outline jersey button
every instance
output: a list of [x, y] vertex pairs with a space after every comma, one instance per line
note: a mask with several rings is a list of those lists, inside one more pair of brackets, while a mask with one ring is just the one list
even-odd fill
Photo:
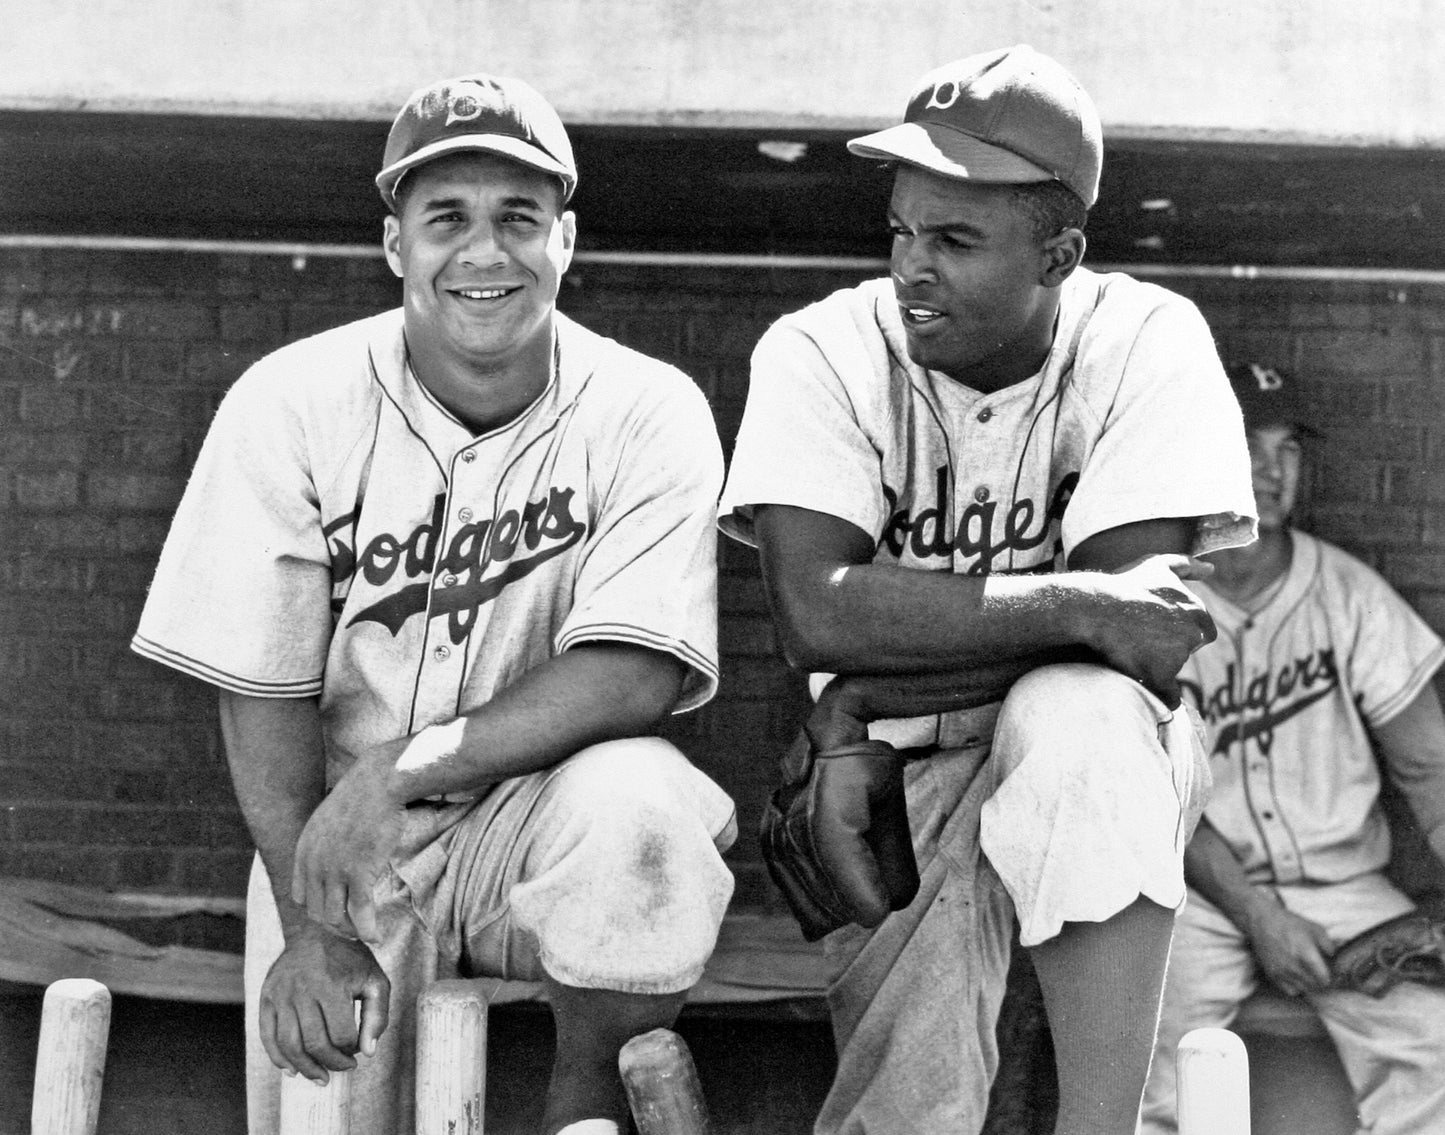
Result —
[[977, 413], [977, 421], [981, 423], [986, 423], [992, 418], [993, 414], [992, 408], [985, 407]]
[[990, 490], [985, 486], [980, 486], [975, 489], [973, 494], [974, 500], [980, 503], [987, 501], [990, 496]]
[[462, 453], [461, 458], [464, 463], [472, 463], [475, 459], [476, 455], [474, 451], [470, 450], [467, 450]]
[[470, 508], [464, 507], [458, 511], [458, 518], [463, 522], [469, 522], [472, 518], [474, 514]]
[[457, 582], [457, 577], [453, 574], [446, 574], [441, 579], [441, 584], [445, 587], [449, 587], [454, 586]]
[[450, 655], [450, 651], [448, 647], [444, 645], [440, 645], [435, 648], [433, 653], [436, 660], [440, 662], [447, 660]]

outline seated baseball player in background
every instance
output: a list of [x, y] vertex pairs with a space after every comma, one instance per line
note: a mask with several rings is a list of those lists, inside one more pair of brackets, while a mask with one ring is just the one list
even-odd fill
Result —
[[515, 80], [473, 74], [416, 92], [394, 120], [377, 184], [386, 203], [384, 254], [402, 284], [403, 307], [287, 346], [254, 365], [224, 398], [173, 524], [133, 646], [142, 654], [218, 685], [225, 745], [239, 801], [259, 852], [249, 899], [246, 967], [250, 1131], [274, 1132], [281, 1069], [319, 1080], [354, 1065], [352, 1132], [391, 1135], [412, 1129], [414, 999], [435, 976], [483, 975], [544, 981], [558, 1027], [543, 1132], [614, 1133], [627, 1121], [617, 1053], [629, 1037], [671, 1023], [711, 951], [733, 884], [719, 853], [736, 834], [732, 801], [672, 746], [650, 735], [667, 714], [702, 705], [717, 686], [714, 509], [723, 471], [710, 408], [686, 375], [577, 326], [554, 307], [575, 243], [573, 154], [559, 117], [533, 89]]
[[[889, 213], [892, 276], [842, 291], [778, 322], [754, 350], [749, 398], [720, 511], [723, 531], [757, 546], [773, 615], [790, 662], [828, 679], [805, 731], [815, 759], [807, 789], [821, 831], [867, 827], [869, 808], [903, 786], [919, 879], [892, 889], [889, 864], [864, 865], [856, 898], [853, 922], [824, 939], [837, 976], [829, 995], [840, 1066], [815, 1130], [860, 1135], [979, 1131], [998, 1057], [994, 1036], [1016, 914], [1041, 982], [1060, 1067], [1059, 1133], [1126, 1135], [1136, 1124], [1174, 916], [1184, 894], [1181, 858], [1208, 776], [1195, 725], [1180, 704], [1176, 673], [1213, 628], [1179, 578], [1194, 576], [1198, 554], [1249, 541], [1254, 521], [1242, 424], [1204, 320], [1187, 300], [1150, 285], [1081, 268], [1086, 214], [1096, 197], [1103, 147], [1091, 99], [1056, 62], [1023, 46], [967, 57], [926, 74], [915, 88], [902, 124], [848, 143], [854, 155], [897, 163]], [[857, 754], [866, 734], [899, 750], [883, 763]], [[887, 841], [874, 816], [873, 850]], [[840, 861], [823, 837], [819, 857]]]
[[1190, 895], [1176, 927], [1156, 1052], [1145, 1097], [1144, 1132], [1176, 1131], [1174, 1050], [1184, 1033], [1198, 1026], [1229, 1027], [1242, 1003], [1265, 979], [1287, 995], [1307, 998], [1317, 1010], [1338, 1050], [1357, 1098], [1360, 1132], [1399, 1135], [1445, 1131], [1445, 992], [1411, 982], [1376, 996], [1338, 986], [1330, 960], [1340, 942], [1411, 909], [1414, 904], [1385, 877], [1392, 841], [1380, 803], [1380, 759], [1403, 792], [1434, 855], [1445, 862], [1445, 721], [1432, 677], [1445, 658], [1441, 640], [1373, 570], [1336, 547], [1290, 527], [1301, 479], [1301, 416], [1292, 379], [1281, 370], [1250, 362], [1229, 368], [1247, 427], [1260, 532], [1258, 543], [1213, 554], [1214, 573], [1198, 591], [1219, 627], [1218, 639], [1192, 656], [1180, 678], [1187, 699], [1205, 719], [1214, 791], [1185, 859]]

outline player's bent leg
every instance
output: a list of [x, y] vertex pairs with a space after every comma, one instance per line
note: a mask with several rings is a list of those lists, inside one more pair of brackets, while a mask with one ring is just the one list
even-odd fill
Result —
[[557, 1049], [546, 1112], [548, 1133], [582, 1119], [625, 1117], [625, 1103], [617, 1067], [619, 1049], [631, 1036], [671, 1024], [715, 945], [734, 881], [720, 855], [736, 835], [732, 801], [673, 746], [655, 738], [634, 738], [594, 745], [545, 772], [505, 786], [507, 798], [479, 828], [470, 826], [452, 852], [461, 861], [457, 906], [464, 931], [463, 965], [470, 970], [546, 981], [557, 1023]]
[[980, 843], [1016, 904], [1022, 944], [1031, 948], [1055, 1039], [1060, 1079], [1060, 1133], [1132, 1133], [1152, 1049], [1174, 912], [1184, 897], [1182, 852], [1202, 807], [1208, 772], [1194, 723], [1183, 710], [1172, 712], [1131, 679], [1102, 667], [1081, 664], [1044, 667], [1019, 680], [1005, 702], [994, 737], [994, 792], [983, 808]]
[[905, 910], [891, 913], [876, 930], [849, 924], [823, 940], [833, 975], [827, 997], [837, 1053], [837, 1072], [814, 1126], [815, 1135], [910, 1135], [932, 1131], [976, 1135], [984, 1126], [990, 1085], [999, 1063], [994, 1027], [1004, 991], [1013, 926], [1012, 907], [996, 875], [978, 851], [978, 815], [990, 787], [983, 772], [994, 719], [990, 711], [976, 736], [949, 738], [960, 746], [908, 764], [905, 775], [910, 820], [921, 878], [920, 893]]
[[1240, 1006], [1258, 985], [1258, 970], [1246, 940], [1225, 915], [1199, 895], [1191, 892], [1176, 919], [1153, 1057], [1145, 1087], [1139, 1135], [1173, 1135], [1177, 1130], [1176, 1052], [1180, 1040], [1192, 1029], [1204, 1027], [1228, 1028], [1236, 1018]]
[[1337, 1048], [1356, 1099], [1361, 1131], [1376, 1135], [1417, 1135], [1445, 1130], [1445, 990], [1404, 982], [1377, 999], [1358, 992], [1334, 992], [1312, 998]]
[[620, 1050], [630, 1038], [674, 1024], [687, 992], [653, 995], [571, 987], [548, 977], [546, 986], [556, 1025], [556, 1048], [542, 1128], [543, 1135], [553, 1135], [568, 1125], [585, 1119], [606, 1118], [616, 1121], [622, 1131], [627, 1130], [628, 1103], [617, 1069]]
[[604, 743], [582, 751], [553, 770], [530, 813], [525, 870], [508, 895], [515, 927], [536, 939], [541, 966], [558, 981], [576, 987], [654, 994], [683, 991], [696, 982], [714, 946], [734, 882], [719, 853], [735, 832], [732, 801], [672, 746], [652, 737]]
[[1141, 898], [1103, 922], [1067, 922], [1056, 936], [1031, 948], [1054, 1043], [1059, 1089], [1056, 1135], [1129, 1135], [1134, 1131], [1154, 1040], [1159, 1000], [1168, 954], [1173, 911]]
[[[1445, 1130], [1445, 991], [1416, 983], [1402, 983], [1378, 998], [1354, 991], [1331, 991], [1310, 997], [1336, 1047], [1356, 1098], [1361, 1131], [1377, 1135], [1411, 1135]], [[1372, 872], [1329, 886], [1290, 886], [1277, 888], [1281, 900], [1288, 909], [1323, 925], [1338, 943], [1409, 910], [1415, 904], [1381, 872]]]

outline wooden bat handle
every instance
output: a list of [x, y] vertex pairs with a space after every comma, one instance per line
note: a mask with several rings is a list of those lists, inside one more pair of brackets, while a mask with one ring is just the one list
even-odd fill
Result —
[[111, 992], [101, 983], [88, 979], [62, 979], [51, 984], [44, 994], [32, 1108], [32, 1135], [94, 1135], [97, 1126], [105, 1066], [111, 1010]]
[[1200, 1028], [1187, 1033], [1180, 1041], [1176, 1051], [1178, 1124], [1180, 1135], [1250, 1135], [1250, 1101], [1247, 1052], [1241, 1038], [1229, 1030], [1218, 1028]]
[[351, 1108], [351, 1072], [330, 1071], [326, 1085], [318, 1085], [300, 1075], [282, 1077], [281, 1087], [279, 1135], [349, 1135]]
[[688, 1049], [681, 1037], [667, 1029], [657, 1029], [628, 1040], [619, 1054], [619, 1067], [632, 1113], [640, 1135], [709, 1135], [711, 1129], [696, 1070]]
[[416, 1067], [416, 1135], [482, 1135], [485, 1101], [488, 1003], [480, 983], [466, 980], [437, 980], [418, 996]]

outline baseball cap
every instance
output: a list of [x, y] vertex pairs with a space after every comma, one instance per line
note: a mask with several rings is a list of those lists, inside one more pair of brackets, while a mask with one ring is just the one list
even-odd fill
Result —
[[571, 144], [558, 114], [539, 92], [519, 79], [475, 74], [442, 81], [415, 91], [397, 115], [387, 138], [382, 169], [374, 180], [389, 208], [396, 209], [395, 188], [405, 173], [429, 161], [457, 151], [472, 150], [491, 152], [560, 178], [565, 200], [570, 198], [578, 180]]
[[949, 177], [983, 182], [1014, 183], [1059, 180], [1091, 207], [1097, 198], [1102, 158], [1102, 131], [1095, 105], [1080, 85], [1060, 64], [1025, 44], [964, 57], [924, 74], [910, 98], [901, 124], [848, 141], [848, 150], [857, 156], [900, 161]]
[[1306, 436], [1319, 436], [1319, 432], [1308, 424], [1295, 381], [1286, 371], [1257, 362], [1247, 361], [1228, 364], [1225, 368], [1248, 429], [1266, 428], [1272, 426], [1290, 426]]

